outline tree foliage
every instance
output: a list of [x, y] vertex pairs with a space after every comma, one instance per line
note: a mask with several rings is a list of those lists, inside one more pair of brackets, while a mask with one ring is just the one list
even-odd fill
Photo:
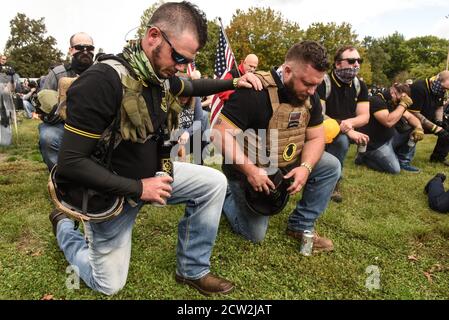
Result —
[[47, 73], [49, 67], [57, 63], [61, 63], [62, 55], [61, 51], [56, 48], [56, 40], [54, 37], [45, 35], [47, 32], [43, 17], [36, 20], [28, 18], [24, 13], [18, 13], [10, 22], [11, 33], [6, 45], [5, 52], [8, 57], [9, 62], [22, 77], [38, 77]]
[[332, 61], [335, 54], [339, 47], [346, 45], [352, 45], [357, 46], [359, 43], [357, 39], [357, 34], [353, 32], [351, 24], [343, 22], [342, 24], [338, 25], [333, 22], [325, 24], [321, 23], [312, 23], [305, 32], [304, 38], [310, 40], [314, 40], [324, 45], [327, 50], [329, 57], [330, 61]]
[[238, 9], [234, 14], [230, 24], [226, 31], [237, 61], [243, 60], [248, 54], [253, 53], [259, 57], [259, 65], [258, 69], [266, 70], [274, 66], [282, 64], [286, 53], [291, 46], [302, 39], [303, 33], [300, 29], [297, 23], [286, 20], [280, 13], [268, 8], [250, 8], [246, 12]]
[[138, 38], [142, 38], [145, 34], [147, 27], [149, 21], [153, 14], [159, 6], [160, 6], [166, 2], [167, 1], [161, 0], [159, 0], [153, 4], [148, 8], [144, 11], [140, 19], [140, 25], [136, 33], [135, 38], [140, 39]]

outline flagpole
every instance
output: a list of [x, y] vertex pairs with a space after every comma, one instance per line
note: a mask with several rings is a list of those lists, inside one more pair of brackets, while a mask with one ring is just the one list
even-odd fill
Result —
[[241, 76], [238, 66], [237, 61], [235, 58], [235, 56], [233, 52], [231, 44], [228, 38], [222, 23], [222, 21], [221, 17], [218, 17], [220, 24], [220, 26], [226, 41], [232, 54], [233, 55], [234, 55], [234, 63], [238, 73], [239, 77]]

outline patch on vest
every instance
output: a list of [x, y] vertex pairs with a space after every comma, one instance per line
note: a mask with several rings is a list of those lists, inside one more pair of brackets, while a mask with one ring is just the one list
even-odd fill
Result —
[[167, 172], [173, 172], [173, 168], [171, 159], [163, 159], [162, 162], [162, 171]]
[[283, 159], [288, 162], [294, 159], [294, 158], [296, 154], [297, 149], [297, 145], [293, 143], [289, 143], [284, 150], [283, 155]]
[[300, 122], [299, 123], [301, 116], [301, 112], [292, 112], [291, 114], [290, 112], [288, 127], [287, 127], [288, 129], [296, 127], [298, 127]]

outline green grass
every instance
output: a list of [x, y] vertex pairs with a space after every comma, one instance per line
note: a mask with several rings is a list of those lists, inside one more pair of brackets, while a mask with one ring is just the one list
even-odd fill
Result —
[[[227, 222], [222, 220], [212, 256], [212, 271], [235, 282], [238, 288], [231, 295], [218, 298], [230, 299], [449, 299], [449, 215], [441, 215], [429, 210], [423, 190], [425, 184], [435, 173], [446, 170], [443, 166], [429, 163], [428, 158], [435, 142], [434, 136], [426, 136], [425, 140], [419, 144], [414, 164], [424, 170], [419, 174], [402, 173], [396, 176], [378, 173], [353, 164], [355, 150], [353, 146], [346, 163], [342, 188], [345, 201], [340, 204], [332, 203], [317, 224], [318, 231], [334, 240], [335, 249], [333, 253], [305, 257], [299, 254], [299, 243], [285, 235], [286, 221], [297, 199], [292, 200], [284, 211], [271, 219], [266, 239], [260, 244], [252, 244], [233, 234]], [[132, 254], [127, 286], [118, 294], [110, 298], [94, 292], [81, 283], [79, 291], [66, 289], [67, 264], [55, 241], [48, 218], [52, 205], [47, 194], [46, 184], [48, 175], [46, 167], [42, 162], [37, 146], [37, 121], [24, 120], [20, 123], [18, 144], [0, 150], [0, 299], [40, 299], [47, 294], [53, 295], [54, 299], [206, 299], [194, 290], [177, 284], [174, 280], [177, 223], [183, 212], [182, 206], [158, 209], [148, 206], [141, 211], [134, 229]], [[366, 271], [368, 266], [377, 266], [380, 271], [380, 289], [368, 290], [365, 285], [368, 275]], [[425, 276], [425, 272], [431, 274], [431, 281]], [[416, 257], [417, 261], [409, 260], [410, 255]]]

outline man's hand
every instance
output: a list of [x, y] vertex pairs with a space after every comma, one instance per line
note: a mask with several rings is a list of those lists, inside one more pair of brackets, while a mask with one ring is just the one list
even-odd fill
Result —
[[424, 136], [424, 132], [422, 128], [415, 128], [412, 132], [412, 136], [414, 141], [417, 142], [423, 140]]
[[155, 202], [165, 206], [166, 203], [166, 199], [171, 197], [172, 188], [170, 184], [174, 181], [170, 176], [162, 176], [160, 177], [147, 178], [141, 180], [142, 184], [142, 194], [140, 199], [147, 202]]
[[347, 120], [342, 120], [344, 121], [341, 121], [340, 125], [340, 129], [342, 133], [346, 133], [354, 129], [352, 124], [351, 122]]
[[254, 88], [254, 89], [259, 91], [263, 89], [262, 83], [261, 82], [259, 78], [252, 73], [247, 73], [241, 77], [237, 79], [236, 86], [238, 88]]
[[369, 141], [369, 136], [365, 134], [358, 132], [354, 130], [350, 130], [350, 131], [346, 133], [349, 138], [357, 144], [360, 145], [367, 145]]
[[402, 93], [400, 100], [399, 105], [403, 107], [407, 110], [413, 103], [413, 101], [406, 93]]
[[308, 169], [302, 166], [295, 168], [288, 173], [284, 178], [285, 179], [289, 179], [293, 177], [294, 179], [293, 183], [291, 185], [287, 190], [292, 196], [300, 192], [307, 182], [310, 173]]
[[251, 173], [247, 175], [247, 179], [250, 184], [256, 192], [265, 192], [268, 196], [270, 193], [270, 188], [271, 190], [275, 189], [275, 186], [271, 180], [268, 176], [265, 170], [261, 168], [259, 168], [255, 166], [253, 171], [251, 169]]

